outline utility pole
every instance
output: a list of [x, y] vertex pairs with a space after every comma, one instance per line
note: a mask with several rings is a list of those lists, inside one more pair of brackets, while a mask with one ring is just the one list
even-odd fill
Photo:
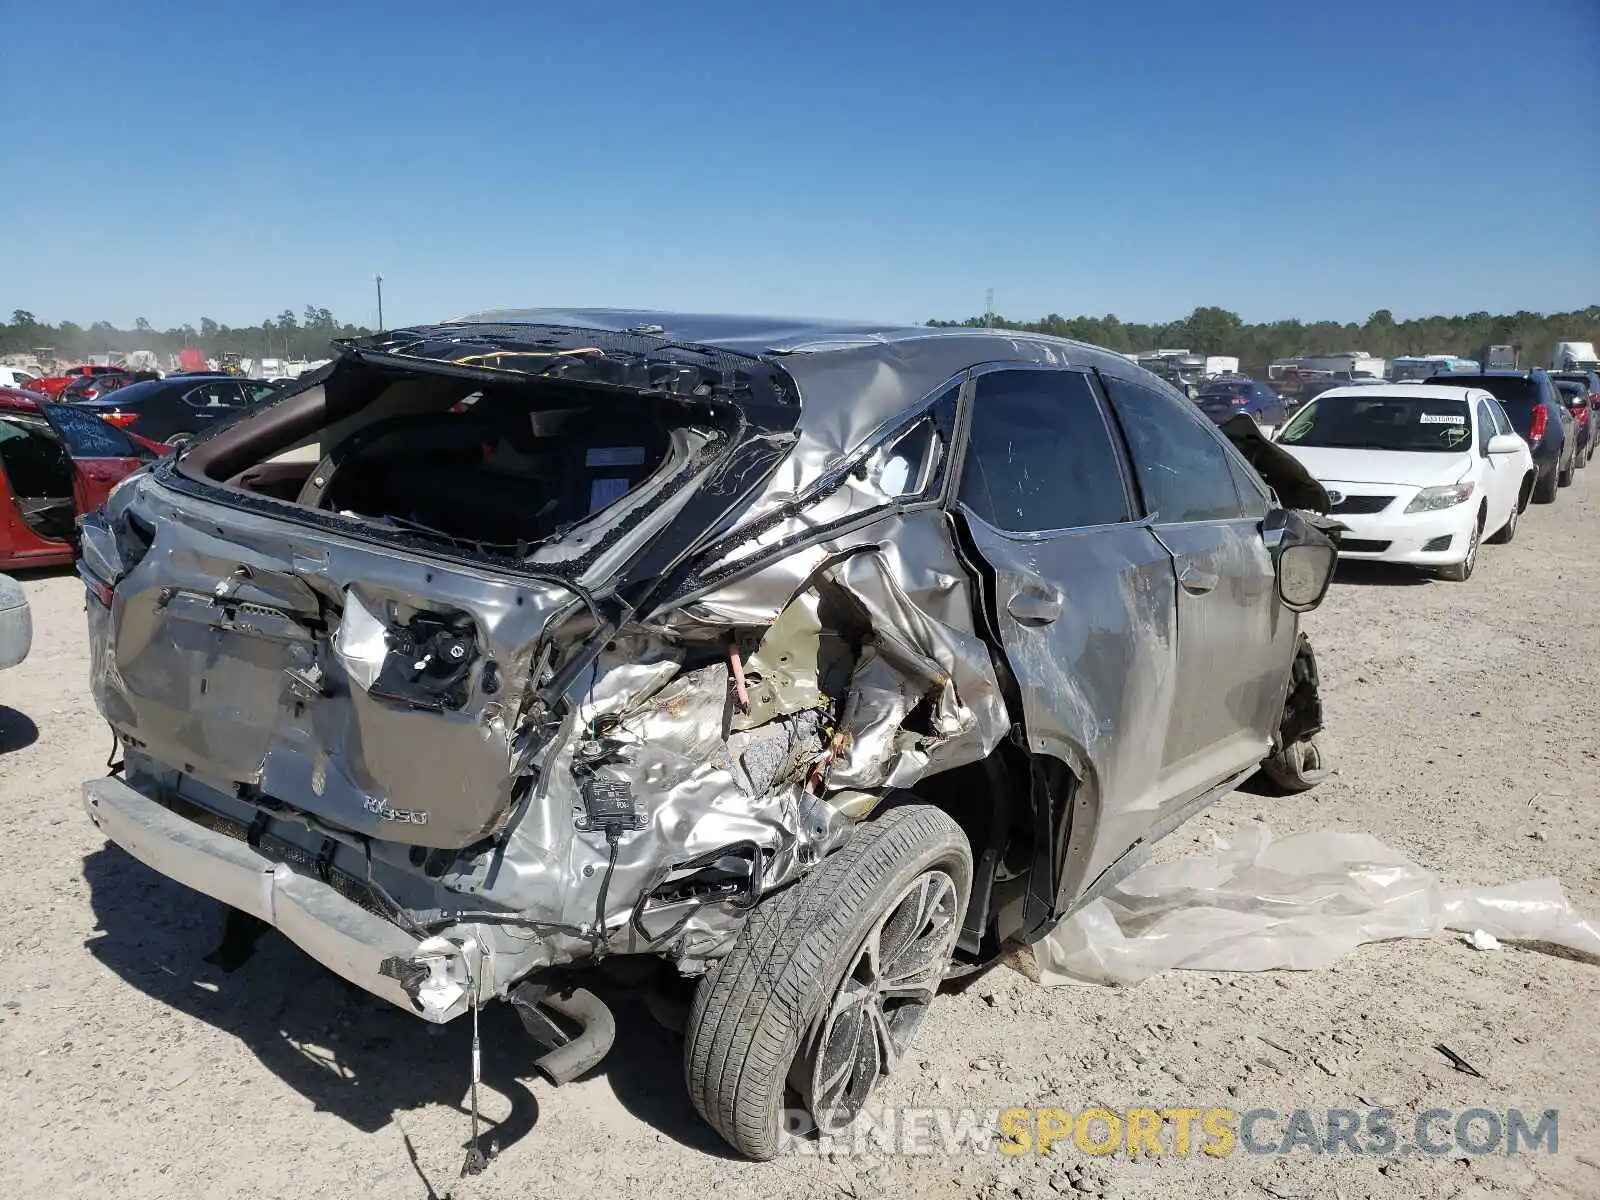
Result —
[[382, 332], [384, 328], [382, 287], [383, 277], [379, 274], [375, 274], [374, 278], [376, 287], [377, 299], [377, 314], [378, 332]]
[[985, 297], [985, 309], [984, 326], [987, 328], [993, 326], [994, 311], [994, 291], [992, 287], [986, 290]]

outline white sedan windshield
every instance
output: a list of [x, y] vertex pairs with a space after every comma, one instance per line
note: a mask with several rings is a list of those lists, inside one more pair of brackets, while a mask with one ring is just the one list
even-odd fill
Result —
[[1310, 403], [1290, 420], [1279, 437], [1280, 444], [1336, 448], [1351, 448], [1416, 452], [1460, 453], [1470, 444], [1471, 430], [1467, 401], [1395, 395], [1365, 395], [1357, 397], [1324, 397]]

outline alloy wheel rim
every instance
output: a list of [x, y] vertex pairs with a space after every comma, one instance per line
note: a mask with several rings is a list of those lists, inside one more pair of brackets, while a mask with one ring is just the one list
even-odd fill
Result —
[[937, 991], [958, 934], [959, 899], [953, 878], [940, 868], [921, 873], [884, 912], [864, 939], [833, 997], [819, 1037], [810, 1072], [810, 1109], [819, 1129], [826, 1134], [843, 1128], [856, 1118], [880, 1079], [890, 1073], [908, 1048]]

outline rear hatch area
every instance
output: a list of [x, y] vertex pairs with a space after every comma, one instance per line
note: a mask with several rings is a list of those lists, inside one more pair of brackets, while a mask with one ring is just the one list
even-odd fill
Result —
[[[710, 525], [739, 492], [717, 489], [710, 505], [692, 503], [730, 465], [750, 487], [780, 452], [770, 411], [793, 401], [775, 392], [770, 375], [751, 378], [701, 353], [596, 345], [576, 330], [565, 345], [522, 346], [503, 332], [416, 343], [397, 333], [375, 347], [352, 350], [300, 387], [123, 489], [85, 528], [83, 571], [89, 583], [96, 700], [125, 747], [156, 765], [267, 811], [288, 810], [333, 832], [426, 848], [456, 849], [480, 843], [504, 827], [516, 800], [515, 758], [538, 731], [528, 721], [542, 684], [559, 688]], [[754, 399], [754, 423], [740, 402]]]

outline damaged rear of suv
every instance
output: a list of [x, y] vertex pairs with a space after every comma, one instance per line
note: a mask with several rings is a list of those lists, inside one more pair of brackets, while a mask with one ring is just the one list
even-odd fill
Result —
[[1296, 614], [1321, 602], [1335, 559], [1322, 490], [1254, 429], [1216, 429], [1166, 386], [1116, 355], [1057, 339], [984, 330], [880, 329], [657, 314], [520, 312], [384, 334], [343, 346], [333, 363], [253, 413], [120, 486], [82, 531], [96, 699], [124, 753], [121, 774], [85, 784], [86, 809], [107, 836], [156, 870], [224, 902], [239, 928], [274, 926], [327, 968], [429, 1021], [445, 1022], [493, 998], [510, 1000], [544, 1050], [537, 1067], [558, 1083], [592, 1068], [610, 1047], [612, 1018], [576, 971], [614, 955], [657, 955], [699, 980], [686, 1033], [686, 1071], [694, 1105], [741, 1152], [775, 1154], [783, 1109], [800, 1104], [826, 1129], [850, 1121], [908, 1044], [941, 981], [1044, 933], [1194, 811], [1257, 770], [1288, 792], [1319, 781], [1317, 669]]

